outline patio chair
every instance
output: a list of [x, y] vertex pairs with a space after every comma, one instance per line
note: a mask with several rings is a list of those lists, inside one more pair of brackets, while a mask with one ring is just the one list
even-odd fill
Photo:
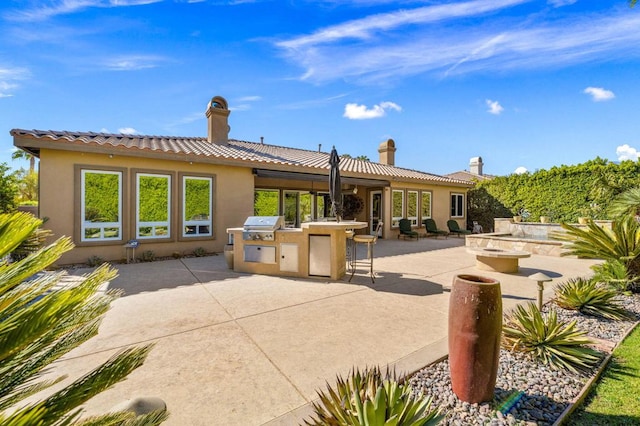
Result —
[[[373, 235], [361, 235], [357, 234], [353, 236], [353, 251], [351, 254], [351, 274], [349, 281], [350, 283], [355, 273], [357, 265], [361, 264], [369, 267], [370, 276], [372, 283], [375, 283], [373, 265], [373, 246], [377, 243], [378, 236], [383, 227], [383, 222], [379, 221]], [[358, 261], [357, 256], [357, 248], [359, 244], [366, 245], [367, 249], [367, 255], [366, 259]]]
[[458, 236], [471, 234], [472, 232], [468, 230], [459, 228], [459, 227], [458, 223], [454, 220], [448, 220], [447, 222], [447, 226], [449, 230], [450, 233], [458, 235]]
[[419, 233], [413, 230], [412, 229], [411, 225], [411, 221], [403, 218], [399, 220], [399, 230], [398, 239], [402, 236], [405, 240], [408, 236], [410, 238], [414, 238], [419, 239]]
[[449, 235], [449, 231], [443, 230], [438, 229], [436, 224], [434, 220], [432, 219], [425, 219], [424, 218], [423, 223], [425, 226], [426, 231], [426, 235], [427, 237], [431, 236], [435, 236], [436, 240], [438, 236], [444, 236], [445, 238]]

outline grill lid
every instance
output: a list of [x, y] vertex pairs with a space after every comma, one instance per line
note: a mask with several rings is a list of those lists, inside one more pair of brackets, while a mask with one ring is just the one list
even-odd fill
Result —
[[246, 219], [244, 226], [244, 230], [257, 230], [272, 231], [280, 229], [284, 226], [284, 216], [251, 216]]

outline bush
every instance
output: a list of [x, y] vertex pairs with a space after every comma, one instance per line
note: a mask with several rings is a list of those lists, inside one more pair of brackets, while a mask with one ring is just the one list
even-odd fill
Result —
[[618, 292], [623, 292], [627, 290], [630, 284], [629, 282], [627, 270], [624, 264], [617, 260], [612, 260], [599, 264], [594, 265], [590, 268], [594, 271], [593, 279], [597, 282], [602, 283], [615, 290]]
[[502, 346], [507, 350], [527, 353], [532, 357], [549, 366], [556, 369], [564, 368], [574, 372], [581, 371], [589, 371], [600, 359], [598, 352], [584, 346], [594, 343], [586, 337], [586, 333], [577, 329], [575, 320], [569, 323], [558, 321], [556, 312], [552, 309], [545, 319], [535, 304], [529, 303], [526, 309], [520, 305], [507, 317], [503, 329], [503, 337]]
[[100, 256], [94, 255], [87, 259], [87, 262], [88, 266], [93, 267], [95, 267], [105, 262], [104, 261]]
[[575, 310], [587, 315], [600, 317], [615, 320], [625, 319], [628, 315], [625, 309], [615, 302], [615, 298], [618, 293], [614, 290], [608, 289], [600, 285], [594, 280], [589, 280], [581, 278], [567, 280], [567, 282], [559, 285], [555, 291], [555, 303], [562, 308], [570, 310]]
[[207, 255], [207, 254], [206, 250], [202, 247], [197, 247], [199, 248], [194, 249], [193, 253], [195, 257], [203, 257]]
[[142, 253], [140, 259], [144, 262], [152, 262], [156, 260], [156, 258], [155, 254], [152, 250], [148, 250], [143, 252]]
[[[115, 271], [106, 265], [99, 267], [75, 286], [56, 287], [63, 274], [40, 273], [73, 247], [70, 239], [64, 237], [12, 264], [3, 264], [0, 272], [0, 372], [0, 425], [63, 425], [78, 424], [82, 404], [125, 378], [132, 371], [142, 365], [152, 345], [126, 349], [117, 353], [106, 362], [86, 375], [40, 401], [31, 401], [27, 399], [65, 378], [36, 382], [52, 363], [96, 334], [102, 317], [118, 294], [112, 291], [100, 292], [98, 287], [115, 276]], [[4, 257], [36, 232], [42, 222], [29, 214], [17, 213], [9, 215], [0, 215], [0, 257]], [[92, 424], [153, 425], [161, 423], [168, 415], [162, 410], [137, 417], [131, 412], [120, 412], [92, 418]]]
[[321, 426], [338, 426], [383, 425], [412, 426], [435, 425], [441, 420], [438, 410], [431, 410], [431, 398], [413, 397], [411, 387], [398, 384], [395, 373], [391, 374], [388, 369], [384, 376], [377, 367], [367, 368], [361, 373], [356, 369], [352, 370], [347, 381], [338, 375], [336, 390], [327, 385], [327, 393], [319, 391], [320, 403], [312, 402], [316, 418], [304, 422], [306, 425]]

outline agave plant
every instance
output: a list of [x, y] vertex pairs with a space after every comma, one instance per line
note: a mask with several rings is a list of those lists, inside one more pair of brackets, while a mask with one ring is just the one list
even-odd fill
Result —
[[594, 272], [593, 280], [599, 283], [602, 283], [606, 285], [610, 288], [618, 292], [623, 292], [632, 285], [627, 276], [627, 270], [625, 266], [622, 262], [615, 260], [612, 260], [591, 266], [591, 268]]
[[[63, 237], [52, 244], [35, 251], [14, 263], [0, 262], [0, 425], [157, 425], [168, 416], [164, 410], [137, 417], [132, 413], [121, 412], [80, 420], [81, 406], [92, 397], [122, 380], [132, 371], [141, 365], [151, 348], [150, 345], [123, 350], [94, 370], [59, 390], [41, 399], [26, 403], [26, 399], [61, 381], [64, 377], [47, 381], [38, 380], [53, 362], [97, 333], [100, 320], [117, 294], [112, 292], [99, 292], [99, 286], [115, 276], [115, 271], [106, 265], [99, 267], [76, 286], [55, 289], [63, 273], [39, 274], [73, 246], [68, 238]], [[0, 214], [0, 258], [4, 259], [25, 241], [33, 237], [42, 221], [26, 213]]]
[[615, 320], [625, 319], [628, 315], [627, 311], [616, 302], [615, 299], [617, 292], [599, 285], [594, 279], [590, 280], [582, 278], [569, 279], [566, 283], [559, 285], [555, 291], [555, 303], [562, 308], [570, 310], [575, 310], [587, 315], [600, 317]]
[[554, 238], [570, 242], [564, 255], [573, 255], [584, 258], [595, 259], [602, 259], [606, 261], [615, 261], [620, 262], [625, 266], [630, 290], [636, 291], [640, 289], [633, 284], [640, 275], [640, 223], [630, 216], [624, 216], [614, 222], [611, 229], [599, 226], [591, 221], [585, 229], [567, 224], [561, 224], [567, 233], [553, 233]]
[[502, 346], [508, 350], [526, 353], [534, 358], [555, 369], [565, 369], [575, 372], [588, 370], [596, 364], [600, 358], [598, 352], [585, 346], [593, 343], [586, 335], [584, 331], [577, 329], [575, 320], [569, 323], [558, 320], [556, 311], [551, 310], [545, 318], [534, 303], [529, 303], [526, 308], [520, 305], [507, 317], [503, 329], [503, 335]]
[[305, 425], [317, 426], [421, 426], [437, 424], [442, 419], [437, 410], [431, 410], [431, 398], [414, 397], [410, 387], [399, 384], [396, 375], [387, 370], [384, 376], [378, 367], [366, 368], [362, 373], [357, 369], [352, 370], [348, 379], [337, 376], [336, 390], [327, 384], [327, 392], [318, 391], [320, 403], [314, 402], [313, 406], [316, 418], [305, 420]]

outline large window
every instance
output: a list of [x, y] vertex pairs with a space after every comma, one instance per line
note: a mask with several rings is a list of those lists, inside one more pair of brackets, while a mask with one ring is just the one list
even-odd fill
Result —
[[432, 196], [431, 192], [423, 191], [421, 194], [421, 220], [427, 219], [432, 217], [432, 204], [431, 202]]
[[254, 190], [254, 216], [275, 216], [279, 215], [279, 190], [259, 189]]
[[392, 222], [391, 227], [399, 227], [399, 220], [403, 218], [404, 214], [404, 191], [400, 190], [392, 190]]
[[110, 171], [81, 170], [81, 241], [105, 241], [122, 239], [122, 173]]
[[451, 217], [455, 218], [459, 218], [464, 217], [464, 194], [456, 193], [451, 193]]
[[153, 238], [170, 238], [170, 233], [171, 175], [140, 173], [136, 174], [136, 238], [144, 239]]
[[412, 227], [418, 225], [418, 191], [407, 191], [407, 217], [411, 222]]
[[183, 208], [183, 237], [200, 237], [212, 235], [212, 178], [208, 177], [198, 177], [184, 176], [182, 180]]

